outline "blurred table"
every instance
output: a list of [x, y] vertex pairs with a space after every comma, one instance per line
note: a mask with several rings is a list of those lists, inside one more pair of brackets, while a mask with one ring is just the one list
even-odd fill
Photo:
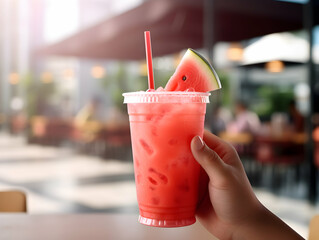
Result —
[[279, 135], [275, 135], [271, 134], [267, 135], [260, 135], [255, 137], [256, 155], [257, 161], [264, 163], [273, 163], [294, 164], [299, 163], [303, 161], [305, 156], [305, 146], [307, 139], [307, 135], [304, 133], [300, 133], [289, 132]]
[[251, 157], [253, 154], [253, 147], [254, 137], [252, 134], [248, 133], [243, 133], [225, 132], [221, 132], [219, 136], [225, 141], [226, 141], [234, 146], [240, 157]]
[[136, 239], [140, 240], [147, 239], [157, 240], [162, 239], [181, 239], [185, 240], [190, 239], [212, 240], [214, 239], [198, 222], [193, 225], [187, 227], [166, 229], [149, 227], [138, 223], [137, 220], [138, 216], [134, 214], [78, 214], [40, 215], [18, 214], [0, 214], [0, 238], [8, 240], [41, 240], [45, 239], [48, 240], [55, 239], [80, 240], [84, 239], [105, 240], [111, 239], [118, 240]]

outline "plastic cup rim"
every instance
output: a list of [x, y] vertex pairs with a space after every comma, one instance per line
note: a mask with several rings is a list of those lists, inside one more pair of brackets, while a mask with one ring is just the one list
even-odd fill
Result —
[[135, 92], [130, 92], [124, 93], [121, 95], [125, 97], [127, 96], [142, 95], [140, 96], [147, 95], [145, 96], [150, 95], [188, 95], [201, 96], [206, 97], [204, 96], [209, 96], [212, 94], [209, 92], [201, 92], [189, 91], [191, 92], [183, 91], [163, 91], [159, 92], [153, 91], [148, 92], [142, 91], [137, 91]]
[[172, 92], [174, 91], [168, 92], [145, 92], [141, 91], [139, 92], [133, 92], [123, 93], [124, 99], [124, 103], [209, 103], [209, 99], [210, 93], [200, 92]]

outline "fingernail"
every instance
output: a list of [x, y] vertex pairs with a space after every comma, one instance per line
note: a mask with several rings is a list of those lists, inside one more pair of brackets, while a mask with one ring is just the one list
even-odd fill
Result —
[[204, 147], [204, 143], [200, 136], [196, 136], [194, 139], [194, 147], [196, 150], [200, 150]]

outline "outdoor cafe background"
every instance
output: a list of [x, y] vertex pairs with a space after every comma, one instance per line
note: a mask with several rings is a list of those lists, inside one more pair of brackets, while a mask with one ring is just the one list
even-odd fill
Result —
[[[129, 91], [146, 90], [147, 78], [143, 37], [143, 30], [151, 30], [152, 36], [156, 85], [163, 86], [174, 71], [186, 48], [192, 46], [211, 59], [221, 78], [223, 89], [213, 94], [207, 116], [207, 128], [211, 127], [214, 109], [219, 105], [234, 118], [235, 105], [239, 99], [246, 101], [250, 110], [256, 113], [262, 122], [262, 126], [257, 133], [244, 133], [224, 132], [220, 135], [234, 144], [242, 158], [252, 185], [292, 197], [308, 199], [316, 203], [317, 195], [316, 179], [319, 154], [318, 148], [319, 135], [315, 130], [319, 124], [318, 111], [318, 74], [319, 54], [318, 1], [291, 2], [266, 0], [260, 1], [232, 1], [232, 5], [221, 1], [185, 1], [151, 0], [147, 1], [75, 0], [64, 1], [38, 0], [1, 0], [0, 5], [0, 53], [1, 99], [0, 118], [1, 130], [16, 136], [22, 136], [30, 144], [68, 148], [89, 155], [99, 156], [106, 160], [111, 159], [131, 161], [130, 139], [127, 114], [121, 93]], [[290, 100], [295, 100], [298, 110], [304, 119], [304, 129], [300, 132], [291, 131], [289, 105]]]

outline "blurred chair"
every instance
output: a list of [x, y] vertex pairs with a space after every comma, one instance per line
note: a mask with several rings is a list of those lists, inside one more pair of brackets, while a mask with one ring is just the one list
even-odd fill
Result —
[[128, 124], [106, 124], [101, 130], [98, 135], [97, 138], [97, 142], [101, 143], [104, 147], [103, 152], [104, 152], [102, 156], [107, 158], [128, 159], [130, 158], [131, 150], [130, 145], [131, 147], [131, 142], [130, 129]]
[[313, 138], [315, 146], [314, 151], [314, 161], [316, 162], [314, 162], [317, 168], [319, 168], [319, 127], [316, 127], [313, 132]]
[[310, 222], [309, 229], [309, 236], [308, 240], [318, 240], [319, 238], [319, 215], [317, 215], [313, 217]]
[[270, 187], [275, 190], [279, 190], [280, 188], [292, 186], [300, 181], [301, 173], [301, 165], [305, 158], [305, 144], [307, 140], [306, 134], [302, 133], [287, 132], [287, 133], [280, 135], [260, 135], [255, 138], [256, 160], [260, 165], [262, 170], [260, 175], [262, 183], [265, 180]]
[[73, 128], [73, 122], [66, 119], [53, 118], [49, 118], [42, 116], [34, 116], [31, 121], [31, 138], [30, 140], [34, 143], [46, 144], [53, 145], [57, 145], [66, 140], [72, 140]]
[[24, 192], [15, 190], [11, 190], [13, 191], [0, 191], [0, 212], [22, 212], [26, 213], [27, 211], [27, 204], [26, 195]]

